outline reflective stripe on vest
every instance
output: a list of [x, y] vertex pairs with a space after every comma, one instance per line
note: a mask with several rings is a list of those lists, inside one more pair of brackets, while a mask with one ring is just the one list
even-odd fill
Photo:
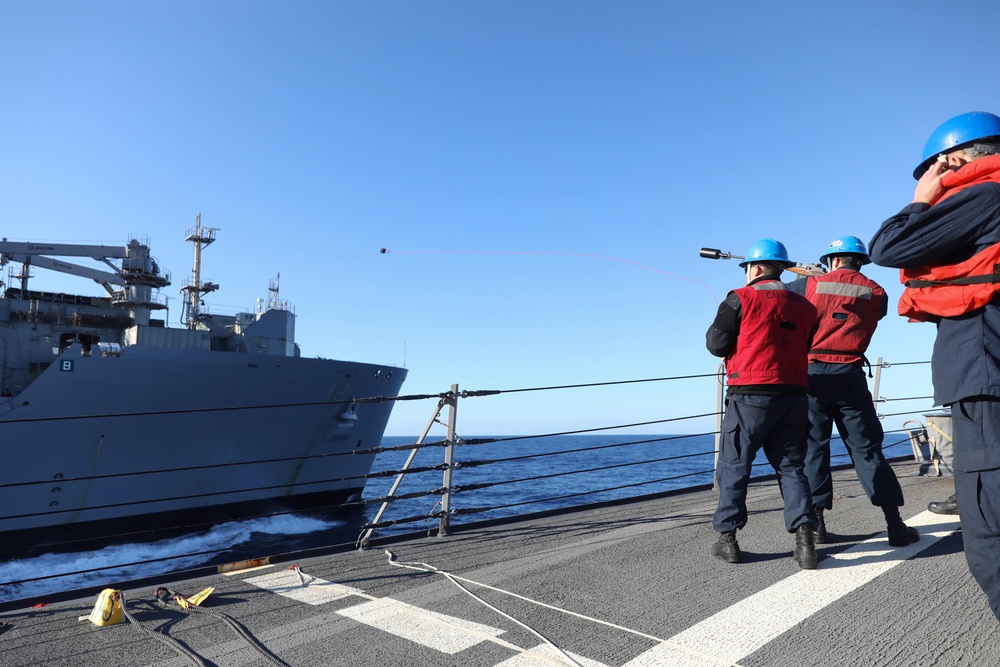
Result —
[[838, 269], [826, 274], [808, 278], [805, 295], [816, 307], [819, 314], [817, 330], [809, 354], [809, 361], [832, 363], [854, 363], [862, 361], [878, 322], [886, 296], [884, 290], [876, 283], [857, 271], [846, 269]]

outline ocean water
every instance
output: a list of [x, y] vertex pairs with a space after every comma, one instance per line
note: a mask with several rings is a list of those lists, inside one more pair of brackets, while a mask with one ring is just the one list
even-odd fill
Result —
[[[467, 444], [455, 447], [453, 461], [461, 466], [452, 472], [452, 486], [460, 489], [450, 497], [451, 525], [501, 518], [651, 494], [711, 483], [714, 469], [714, 435], [585, 435], [521, 437], [466, 438]], [[69, 590], [111, 586], [115, 583], [198, 567], [329, 544], [353, 544], [361, 534], [361, 525], [372, 522], [395, 481], [395, 476], [371, 478], [362, 497], [369, 502], [343, 520], [325, 521], [303, 516], [287, 515], [220, 524], [208, 530], [154, 542], [118, 545], [92, 551], [50, 554], [0, 563], [0, 603]], [[444, 472], [427, 469], [405, 475], [380, 520], [386, 524], [375, 529], [374, 537], [437, 529], [440, 520], [431, 516], [441, 509]], [[411, 449], [390, 449], [415, 443], [416, 437], [386, 437], [381, 444], [390, 450], [377, 455], [372, 472], [402, 469]], [[442, 446], [428, 446], [417, 451], [410, 468], [428, 468], [442, 464], [446, 453]], [[911, 452], [907, 437], [886, 436], [886, 457], [900, 456]], [[851, 463], [841, 442], [835, 439], [831, 447], [834, 465]], [[770, 475], [770, 468], [761, 454], [755, 466], [755, 474]]]
[[[590, 434], [545, 437], [487, 436], [465, 438], [469, 444], [455, 446], [453, 457], [459, 468], [452, 471], [451, 486], [464, 489], [450, 496], [451, 524], [510, 517], [516, 515], [651, 494], [681, 488], [711, 483], [714, 469], [714, 435], [596, 435]], [[404, 475], [395, 496], [425, 493], [423, 497], [394, 500], [387, 507], [382, 521], [395, 521], [396, 525], [377, 528], [378, 536], [438, 525], [436, 520], [421, 519], [441, 509], [442, 496], [431, 492], [444, 486], [444, 472], [435, 470]], [[444, 447], [429, 447], [419, 450], [410, 467], [421, 468], [443, 463]], [[373, 470], [401, 468], [411, 451], [405, 450], [383, 452], [377, 457]], [[380, 478], [369, 480], [364, 496], [367, 500], [387, 496], [394, 479]], [[410, 437], [385, 437], [382, 446], [391, 447], [415, 443]], [[373, 517], [371, 509], [379, 506], [370, 504], [364, 513], [370, 522]]]
[[[713, 483], [715, 434], [679, 435], [587, 435], [524, 437], [507, 436], [466, 438], [467, 442], [488, 441], [454, 447], [454, 461], [462, 466], [452, 472], [451, 487], [473, 487], [450, 495], [450, 524], [454, 525], [634, 497]], [[440, 520], [426, 518], [441, 510], [442, 495], [431, 493], [445, 485], [442, 471], [428, 471], [405, 475], [394, 496], [405, 496], [388, 504], [380, 523], [396, 522], [376, 529], [375, 536], [437, 528]], [[411, 450], [385, 451], [377, 457], [372, 470], [399, 470], [404, 464]], [[414, 468], [428, 467], [444, 462], [444, 447], [429, 447], [419, 450], [410, 466]], [[886, 457], [905, 455], [912, 451], [906, 434], [887, 434], [884, 445]], [[371, 500], [387, 496], [395, 478], [375, 478], [367, 482], [364, 498]], [[850, 458], [841, 440], [835, 436], [831, 442], [831, 462], [833, 466], [850, 464]], [[774, 473], [763, 454], [757, 454], [753, 475], [768, 475]], [[382, 444], [387, 448], [413, 444], [413, 438], [385, 437]], [[365, 519], [371, 523], [379, 504], [365, 506]], [[404, 497], [420, 493], [422, 497]]]

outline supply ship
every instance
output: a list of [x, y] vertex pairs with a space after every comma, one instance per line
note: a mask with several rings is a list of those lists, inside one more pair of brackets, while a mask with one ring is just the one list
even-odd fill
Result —
[[[326, 516], [361, 493], [375, 454], [362, 452], [380, 444], [393, 402], [407, 374], [404, 368], [304, 357], [295, 341], [295, 313], [280, 297], [277, 280], [271, 282], [266, 303], [259, 299], [255, 311], [223, 316], [207, 312], [202, 298], [220, 286], [201, 280], [201, 251], [216, 239], [216, 228], [202, 227], [200, 217], [185, 239], [194, 245], [194, 274], [182, 284], [183, 326], [170, 328], [164, 316], [167, 300], [160, 290], [170, 285], [170, 273], [162, 271], [146, 243], [133, 238], [124, 247], [0, 241], [0, 265], [10, 265], [0, 304], [0, 551], [9, 556], [74, 545], [75, 540], [117, 537], [134, 539], [154, 530], [210, 525], [214, 522], [294, 511], [309, 511]], [[31, 291], [28, 282], [37, 267], [96, 281], [107, 294], [95, 296]], [[65, 258], [90, 258], [110, 267], [90, 268]]]

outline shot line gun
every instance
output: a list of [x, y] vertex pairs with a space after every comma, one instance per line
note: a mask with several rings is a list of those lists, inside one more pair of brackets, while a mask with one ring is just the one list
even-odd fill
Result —
[[[826, 269], [822, 265], [816, 264], [809, 264], [797, 263], [793, 266], [786, 269], [802, 276], [811, 276], [826, 274]], [[701, 257], [709, 259], [735, 259], [742, 260], [746, 257], [736, 255], [716, 249], [703, 247], [699, 253]]]

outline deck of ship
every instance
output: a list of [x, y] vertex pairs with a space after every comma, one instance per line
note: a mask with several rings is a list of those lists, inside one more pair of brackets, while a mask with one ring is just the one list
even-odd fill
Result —
[[[701, 491], [538, 518], [461, 529], [446, 537], [428, 537], [375, 545], [369, 549], [303, 559], [264, 568], [167, 584], [173, 590], [189, 595], [209, 585], [216, 587], [199, 614], [153, 604], [155, 586], [125, 588], [127, 607], [138, 623], [100, 627], [77, 619], [91, 611], [96, 597], [0, 614], [0, 652], [3, 665], [153, 665], [167, 667], [195, 664], [246, 666], [281, 664], [254, 650], [217, 612], [237, 620], [278, 659], [294, 667], [341, 665], [501, 666], [570, 665], [621, 667], [738, 665], [747, 666], [947, 666], [1000, 664], [1000, 628], [966, 566], [957, 518], [926, 513], [926, 504], [952, 493], [952, 479], [915, 476], [915, 462], [894, 462], [907, 502], [901, 513], [923, 535], [918, 543], [898, 550], [887, 546], [881, 512], [867, 501], [852, 470], [835, 472], [836, 500], [827, 520], [832, 542], [821, 547], [818, 570], [801, 571], [790, 557], [793, 538], [783, 530], [780, 495], [773, 480], [750, 485], [750, 522], [739, 536], [745, 562], [732, 566], [709, 557], [716, 493]], [[181, 656], [166, 641], [177, 640], [193, 654]]]

